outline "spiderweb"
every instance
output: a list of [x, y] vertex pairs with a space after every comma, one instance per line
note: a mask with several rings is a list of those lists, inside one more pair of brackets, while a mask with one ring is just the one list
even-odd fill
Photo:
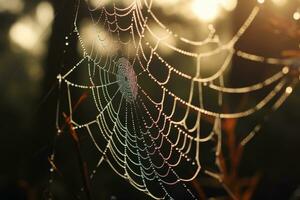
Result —
[[[66, 70], [57, 77], [60, 85], [67, 88], [66, 98], [69, 106], [68, 112], [73, 129], [83, 134], [87, 134], [99, 153], [99, 158], [95, 170], [105, 161], [120, 176], [128, 181], [132, 186], [156, 199], [174, 199], [174, 192], [184, 194], [185, 199], [197, 199], [197, 195], [190, 189], [188, 182], [196, 178], [200, 173], [204, 173], [222, 182], [222, 173], [218, 159], [222, 146], [222, 120], [229, 118], [244, 118], [261, 111], [266, 107], [270, 110], [277, 110], [291, 93], [297, 81], [289, 78], [291, 60], [268, 58], [248, 53], [237, 48], [236, 44], [255, 20], [260, 10], [260, 6], [255, 6], [241, 26], [229, 41], [222, 43], [213, 25], [208, 25], [206, 36], [199, 41], [189, 39], [168, 28], [153, 10], [155, 6], [153, 0], [134, 0], [128, 3], [117, 1], [110, 3], [101, 0], [90, 2], [85, 2], [79, 1], [74, 19], [74, 29], [66, 39], [66, 45], [70, 45], [68, 40], [73, 37], [79, 41], [79, 48], [82, 53], [79, 60], [72, 66], [65, 66]], [[230, 67], [234, 56], [255, 63], [280, 66], [275, 72], [251, 84], [235, 87], [226, 86], [226, 74]], [[221, 108], [229, 98], [239, 98], [239, 95], [252, 94], [268, 87], [261, 97], [242, 109], [232, 112], [226, 112]], [[216, 65], [213, 73], [206, 75], [202, 73], [204, 60], [221, 57], [223, 61]], [[87, 31], [80, 29], [78, 18], [80, 7], [88, 12], [91, 30]], [[259, 123], [242, 140], [240, 144], [244, 145], [250, 141], [261, 128]], [[201, 159], [204, 154], [211, 156], [215, 166], [206, 168]], [[74, 106], [81, 93], [87, 93], [89, 97], [75, 109]], [[212, 154], [201, 149], [204, 144], [209, 144], [214, 147]], [[61, 131], [59, 120], [61, 111], [59, 99], [57, 113], [57, 130]], [[209, 50], [203, 50], [205, 46], [210, 46]], [[91, 173], [91, 179], [97, 171]], [[171, 52], [172, 56], [168, 56], [167, 52]]]

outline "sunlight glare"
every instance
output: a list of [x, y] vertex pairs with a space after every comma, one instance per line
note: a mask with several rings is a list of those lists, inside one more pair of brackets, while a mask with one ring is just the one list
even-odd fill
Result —
[[220, 3], [223, 8], [228, 11], [232, 11], [236, 8], [238, 1], [236, 0], [220, 0]]
[[195, 15], [200, 19], [207, 22], [213, 21], [218, 16], [220, 9], [219, 4], [219, 0], [194, 0], [191, 4], [191, 8]]
[[265, 1], [266, 0], [257, 0], [258, 3], [263, 4]]
[[272, 0], [272, 2], [278, 6], [282, 6], [286, 4], [287, 2], [287, 0]]

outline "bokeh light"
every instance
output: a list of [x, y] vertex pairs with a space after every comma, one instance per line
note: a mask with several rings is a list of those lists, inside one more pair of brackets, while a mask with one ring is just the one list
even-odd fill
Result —
[[294, 20], [300, 20], [300, 10], [299, 9], [295, 12], [294, 12], [293, 16]]
[[236, 8], [238, 1], [236, 0], [220, 0], [220, 3], [223, 8], [228, 11], [232, 11]]
[[23, 10], [24, 6], [24, 4], [23, 0], [10, 0], [9, 2], [6, 0], [0, 0], [0, 13], [3, 12], [7, 12], [15, 14], [19, 13]]
[[218, 0], [208, 0], [210, 1], [204, 0], [194, 0], [191, 4], [191, 8], [194, 14], [200, 19], [207, 22], [212, 21], [217, 18], [218, 15], [220, 11], [219, 2]]
[[[99, 26], [94, 26], [92, 22], [89, 20], [83, 20], [80, 27], [80, 32], [82, 36], [82, 41], [86, 46], [88, 50], [92, 51], [93, 48], [96, 48], [101, 54], [102, 55], [109, 55], [115, 53], [118, 49], [119, 47], [113, 41], [113, 36], [109, 34], [106, 30], [102, 29], [104, 28]], [[78, 51], [82, 51], [81, 45], [79, 41], [78, 42]]]
[[287, 2], [287, 0], [272, 0], [273, 3], [279, 6], [284, 6]]
[[238, 3], [238, 1], [236, 0], [193, 0], [191, 3], [190, 7], [194, 14], [201, 20], [206, 22], [210, 22], [215, 20], [218, 16], [220, 16], [222, 9], [226, 11], [233, 11], [236, 7]]
[[41, 42], [45, 40], [48, 34], [44, 34], [49, 27], [53, 20], [54, 16], [54, 12], [52, 7], [50, 3], [46, 2], [41, 2], [37, 7], [35, 11], [35, 15], [29, 15], [22, 17], [14, 23], [11, 27], [9, 31], [9, 36], [12, 43], [18, 47], [30, 53], [35, 54], [43, 54], [43, 50], [46, 48], [45, 44]]
[[258, 3], [263, 4], [265, 1], [266, 0], [257, 0]]

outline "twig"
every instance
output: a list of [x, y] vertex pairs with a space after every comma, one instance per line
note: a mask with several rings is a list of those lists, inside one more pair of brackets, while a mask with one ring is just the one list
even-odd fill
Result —
[[78, 135], [75, 130], [73, 126], [69, 117], [64, 113], [63, 113], [66, 122], [69, 127], [69, 132], [70, 134], [76, 150], [76, 152], [78, 163], [80, 170], [83, 183], [83, 188], [86, 194], [88, 200], [92, 200], [89, 175], [88, 174], [87, 163], [85, 162], [81, 153], [81, 149]]

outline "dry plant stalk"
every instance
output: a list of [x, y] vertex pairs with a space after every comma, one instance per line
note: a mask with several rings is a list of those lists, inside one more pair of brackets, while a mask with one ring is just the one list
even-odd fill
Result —
[[238, 173], [241, 161], [243, 155], [244, 147], [242, 144], [236, 142], [236, 136], [235, 131], [237, 123], [237, 119], [226, 119], [223, 124], [224, 133], [227, 137], [226, 147], [229, 152], [229, 160], [227, 164], [224, 157], [222, 153], [220, 155], [218, 159], [220, 160], [220, 166], [222, 170], [223, 174], [223, 180], [224, 184], [228, 187], [233, 194], [236, 199], [241, 200], [250, 200], [252, 197], [261, 177], [259, 172], [254, 175], [254, 176], [247, 178], [240, 177]]
[[[69, 131], [67, 131], [70, 135], [76, 151], [76, 155], [81, 176], [83, 184], [83, 188], [85, 193], [88, 200], [93, 200], [92, 196], [90, 184], [90, 180], [88, 170], [87, 164], [82, 155], [81, 150], [80, 140], [77, 133], [74, 128], [70, 117], [66, 113], [62, 113], [65, 120], [65, 124], [62, 126], [61, 130], [64, 130], [67, 126], [68, 130]], [[63, 174], [59, 169], [55, 163], [54, 158], [48, 158], [49, 162], [54, 171], [60, 176], [63, 177]], [[73, 110], [75, 111], [82, 102], [86, 99], [88, 95], [87, 93], [83, 93], [80, 97], [79, 99], [73, 107], [72, 111]]]

